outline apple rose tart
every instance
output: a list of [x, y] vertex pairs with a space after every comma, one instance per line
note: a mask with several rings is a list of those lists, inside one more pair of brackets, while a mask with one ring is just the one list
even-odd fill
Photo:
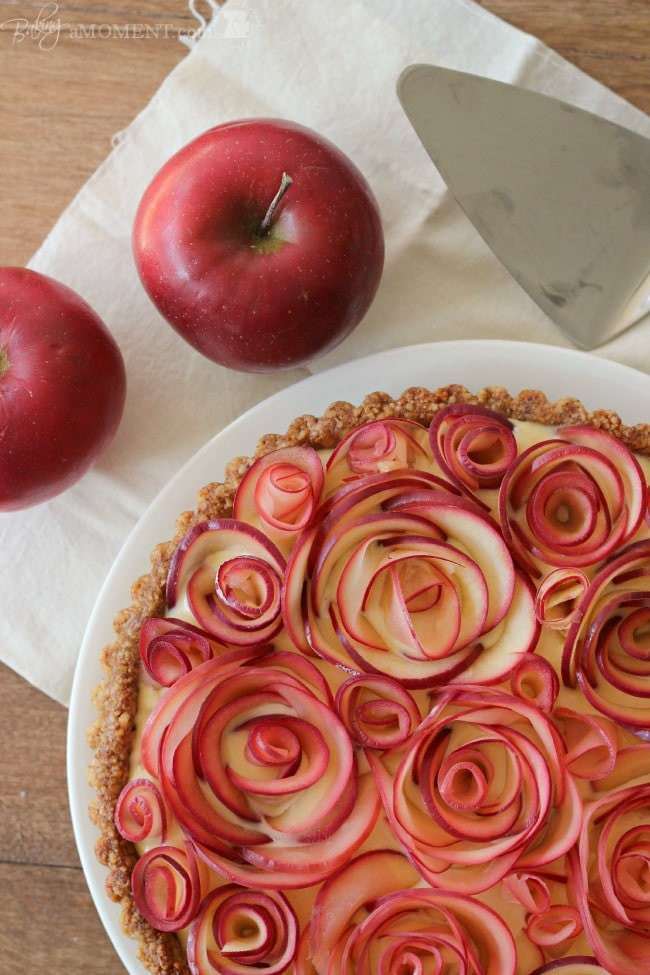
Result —
[[155, 548], [149, 573], [134, 583], [132, 606], [116, 615], [116, 640], [101, 653], [105, 677], [94, 693], [98, 717], [90, 733], [98, 859], [107, 866], [107, 895], [121, 904], [123, 931], [139, 940], [143, 968], [156, 975], [627, 975], [650, 969], [650, 426], [625, 426], [609, 411], [588, 412], [574, 399], [551, 403], [540, 393], [448, 387], [432, 391], [413, 387], [397, 399], [374, 392], [358, 407], [336, 402], [322, 417], [300, 416], [285, 433], [263, 437], [253, 458], [233, 458], [223, 480], [202, 487], [194, 510], [179, 515], [172, 539]]

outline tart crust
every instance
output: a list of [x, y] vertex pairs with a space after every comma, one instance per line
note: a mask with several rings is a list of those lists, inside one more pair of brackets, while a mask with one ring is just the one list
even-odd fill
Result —
[[612, 433], [632, 451], [650, 457], [650, 424], [625, 425], [617, 414], [608, 410], [587, 411], [577, 399], [565, 398], [552, 403], [539, 390], [525, 390], [514, 396], [501, 387], [486, 387], [474, 394], [459, 385], [449, 385], [432, 391], [419, 387], [408, 388], [396, 399], [381, 391], [368, 394], [358, 407], [343, 401], [334, 402], [319, 419], [309, 414], [296, 418], [284, 434], [267, 434], [259, 440], [253, 457], [237, 457], [226, 466], [224, 481], [207, 484], [198, 492], [195, 510], [182, 513], [176, 522], [173, 538], [158, 545], [151, 554], [150, 571], [135, 582], [131, 589], [132, 605], [116, 614], [114, 625], [116, 639], [102, 650], [100, 658], [104, 676], [92, 695], [97, 718], [89, 732], [89, 742], [94, 755], [87, 777], [96, 795], [88, 812], [100, 835], [95, 845], [96, 858], [109, 869], [105, 887], [110, 898], [121, 905], [121, 926], [126, 935], [139, 940], [139, 957], [145, 967], [155, 975], [190, 975], [184, 951], [176, 935], [154, 930], [138, 913], [131, 892], [131, 871], [138, 857], [132, 844], [121, 837], [114, 824], [115, 803], [128, 778], [140, 678], [139, 631], [145, 618], [164, 612], [164, 591], [169, 564], [176, 545], [191, 526], [206, 519], [230, 516], [237, 486], [255, 459], [278, 448], [297, 444], [331, 449], [351, 430], [371, 420], [399, 417], [417, 421], [428, 426], [437, 411], [450, 403], [477, 403], [515, 420], [536, 422], [554, 427], [569, 424], [587, 425]]

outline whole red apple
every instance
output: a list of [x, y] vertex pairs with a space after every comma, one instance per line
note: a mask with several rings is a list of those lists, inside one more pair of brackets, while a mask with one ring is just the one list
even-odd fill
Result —
[[113, 438], [122, 416], [126, 392], [125, 366], [120, 350], [104, 323], [84, 300], [70, 288], [38, 272], [18, 267], [1, 267], [0, 272], [0, 511], [11, 511], [37, 504], [58, 494], [79, 479]]
[[184, 147], [162, 167], [144, 193], [134, 222], [133, 241], [135, 262], [144, 287], [163, 316], [198, 351], [220, 364], [244, 371], [263, 372], [300, 365], [336, 346], [358, 325], [374, 297], [383, 271], [384, 243], [379, 207], [362, 173], [337, 147], [311, 130], [285, 120], [249, 119], [215, 126]]

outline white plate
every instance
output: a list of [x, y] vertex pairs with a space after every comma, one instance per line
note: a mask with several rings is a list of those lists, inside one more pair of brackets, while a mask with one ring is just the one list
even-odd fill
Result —
[[295, 416], [305, 413], [320, 414], [334, 401], [342, 398], [358, 404], [367, 393], [378, 389], [396, 396], [412, 384], [432, 388], [457, 382], [474, 391], [486, 385], [503, 385], [513, 394], [525, 388], [541, 388], [552, 401], [567, 395], [579, 397], [588, 409], [603, 408], [616, 410], [627, 424], [650, 419], [650, 376], [586, 353], [528, 343], [470, 340], [413, 346], [377, 354], [322, 373], [285, 389], [253, 408], [207, 443], [174, 477], [153, 502], [128, 537], [103, 586], [88, 625], [75, 673], [69, 715], [67, 756], [69, 794], [74, 831], [84, 872], [100, 917], [129, 975], [144, 975], [145, 970], [137, 957], [137, 944], [124, 936], [119, 926], [119, 908], [108, 900], [104, 887], [106, 872], [95, 859], [93, 848], [97, 835], [86, 813], [93, 795], [85, 779], [91, 756], [85, 736], [95, 717], [91, 702], [91, 690], [102, 679], [98, 658], [101, 648], [113, 638], [112, 622], [115, 612], [130, 604], [130, 584], [149, 568], [149, 553], [158, 542], [171, 537], [177, 514], [194, 506], [195, 493], [203, 484], [222, 478], [225, 464], [235, 456], [251, 454], [259, 437], [269, 432], [283, 432]]

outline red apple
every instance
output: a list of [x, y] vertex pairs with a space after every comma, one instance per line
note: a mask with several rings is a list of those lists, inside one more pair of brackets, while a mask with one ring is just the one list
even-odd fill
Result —
[[103, 322], [83, 299], [68, 287], [38, 272], [18, 267], [0, 267], [0, 511], [10, 511], [34, 505], [55, 496], [78, 480], [113, 438], [122, 415], [126, 391], [125, 367], [119, 348]]
[[144, 287], [163, 316], [198, 351], [220, 364], [243, 371], [264, 372], [300, 365], [334, 348], [359, 324], [376, 293], [383, 268], [384, 242], [378, 205], [362, 173], [336, 146], [310, 130], [285, 120], [249, 119], [220, 125], [205, 132], [174, 155], [157, 174], [145, 192], [136, 215], [133, 237], [135, 262]]

